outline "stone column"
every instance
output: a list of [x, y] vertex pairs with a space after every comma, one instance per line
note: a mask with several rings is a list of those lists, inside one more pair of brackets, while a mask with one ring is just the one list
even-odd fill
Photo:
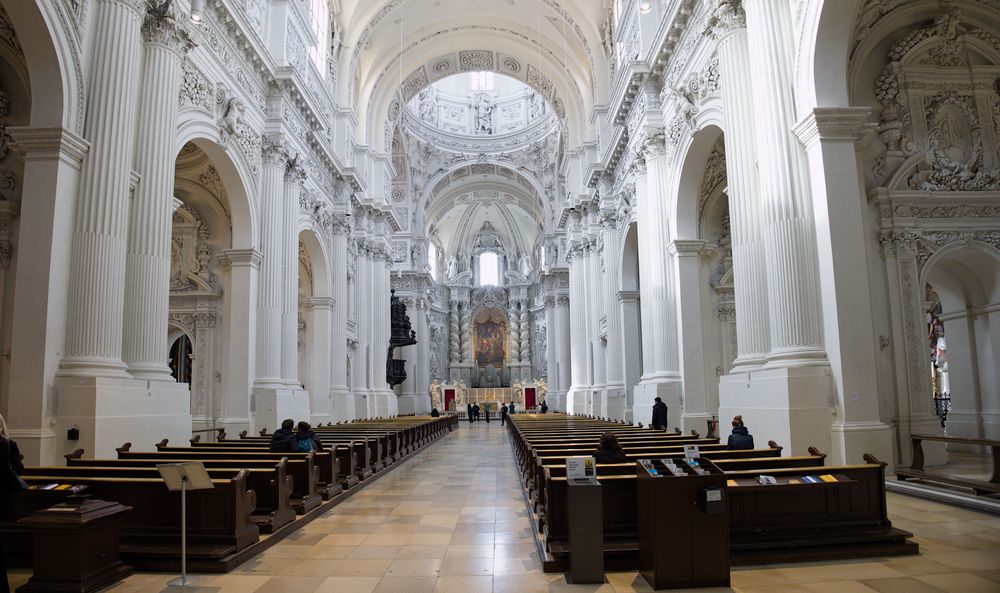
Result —
[[332, 228], [332, 282], [334, 293], [334, 311], [331, 329], [331, 382], [330, 393], [333, 400], [333, 421], [338, 422], [354, 418], [354, 404], [351, 394], [351, 387], [347, 382], [346, 366], [347, 360], [348, 281], [348, 250], [347, 246], [349, 226], [343, 216], [336, 216]]
[[546, 336], [545, 352], [547, 375], [546, 380], [549, 392], [555, 394], [560, 388], [558, 368], [556, 333], [557, 329], [556, 314], [556, 297], [550, 294], [544, 298], [545, 308]]
[[679, 337], [681, 345], [680, 368], [684, 383], [684, 409], [680, 427], [686, 432], [694, 429], [703, 434], [707, 429], [706, 421], [718, 412], [718, 401], [710, 401], [710, 387], [707, 382], [708, 372], [706, 368], [703, 303], [708, 302], [703, 296], [703, 289], [709, 284], [702, 274], [703, 260], [706, 253], [705, 240], [674, 240], [667, 249], [676, 262], [679, 311]]
[[581, 242], [570, 249], [566, 259], [569, 266], [569, 314], [570, 324], [568, 330], [570, 341], [571, 382], [566, 401], [566, 412], [571, 413], [586, 413], [586, 399], [590, 389], [587, 373], [588, 347], [587, 333], [587, 306], [586, 287], [587, 267], [586, 246]]
[[220, 423], [232, 434], [251, 429], [250, 400], [255, 374], [257, 320], [258, 274], [262, 261], [262, 253], [253, 249], [232, 249], [223, 252], [219, 263], [228, 274], [224, 281], [224, 315], [228, 332], [224, 338], [225, 354], [222, 373], [224, 400]]
[[131, 204], [125, 282], [123, 358], [133, 378], [174, 382], [168, 366], [169, 352], [167, 332], [174, 180], [175, 174], [175, 142], [177, 122], [177, 101], [164, 101], [164, 97], [176, 97], [179, 91], [182, 57], [193, 45], [181, 19], [158, 16], [147, 12], [141, 29], [145, 45], [140, 98], [138, 133], [141, 140], [136, 143], [135, 167], [141, 177]]
[[753, 86], [745, 17], [740, 2], [723, 0], [713, 16], [713, 33], [718, 37], [720, 82], [726, 128], [725, 141], [727, 178], [734, 267], [738, 354], [733, 366], [733, 375], [762, 366], [770, 349], [767, 289], [761, 221], [761, 200], [757, 170], [754, 98], [748, 90]]
[[331, 363], [330, 340], [335, 304], [335, 299], [331, 297], [312, 297], [307, 300], [308, 328], [308, 339], [312, 349], [310, 361], [311, 365], [311, 382], [307, 386], [309, 397], [312, 422], [317, 423], [334, 421], [333, 403], [330, 386], [331, 376]]
[[621, 324], [622, 335], [630, 338], [622, 340], [623, 366], [623, 375], [626, 393], [625, 413], [624, 420], [634, 423], [639, 421], [634, 415], [635, 392], [643, 372], [643, 356], [636, 350], [643, 338], [643, 332], [641, 323], [639, 291], [622, 291], [617, 292], [616, 299], [620, 306]]
[[260, 243], [263, 261], [260, 268], [259, 285], [257, 340], [257, 370], [255, 386], [259, 388], [277, 388], [283, 385], [282, 378], [283, 306], [284, 302], [283, 245], [284, 230], [282, 223], [283, 219], [284, 179], [288, 159], [282, 140], [276, 137], [264, 138], [262, 153], [260, 204]]
[[282, 239], [280, 251], [282, 259], [282, 336], [281, 375], [284, 383], [294, 390], [300, 389], [301, 383], [298, 376], [299, 277], [299, 244], [298, 221], [300, 210], [300, 199], [306, 174], [297, 157], [290, 161], [285, 172], [282, 205]]
[[869, 257], [866, 214], [867, 201], [860, 181], [862, 177], [855, 142], [866, 133], [874, 133], [869, 123], [870, 107], [817, 109], [795, 128], [808, 153], [814, 210], [819, 214], [816, 227], [823, 308], [823, 330], [826, 348], [834, 378], [837, 416], [833, 423], [831, 455], [834, 463], [854, 463], [866, 452], [892, 464], [893, 456], [892, 431], [880, 418], [875, 316], [867, 263], [875, 258]]
[[17, 441], [27, 464], [54, 465], [68, 445], [63, 439], [66, 433], [57, 434], [52, 425], [55, 377], [64, 347], [67, 318], [70, 313], [66, 306], [70, 265], [73, 257], [64, 233], [73, 225], [73, 204], [76, 198], [81, 165], [88, 148], [87, 141], [62, 128], [39, 128], [11, 127], [7, 130], [15, 141], [13, 148], [24, 162], [23, 184], [31, 189], [32, 197], [21, 202], [19, 228], [32, 230], [20, 233], [16, 262], [16, 291], [13, 297], [11, 343], [18, 346], [10, 351], [10, 386], [6, 417], [10, 436]]
[[90, 141], [90, 150], [84, 162], [71, 238], [72, 258], [70, 269], [69, 310], [65, 351], [60, 374], [64, 376], [129, 378], [122, 357], [122, 338], [131, 165], [133, 161], [140, 52], [140, 27], [145, 3], [138, 0], [98, 0], [92, 7], [92, 45], [89, 51], [89, 71], [87, 76], [88, 106], [83, 135]]
[[589, 379], [592, 389], [591, 414], [607, 417], [606, 370], [606, 343], [601, 337], [601, 319], [605, 317], [603, 293], [604, 273], [602, 269], [605, 246], [599, 237], [592, 239], [592, 247], [588, 255], [588, 267], [587, 290], [589, 317], [588, 321], [590, 350], [588, 363]]
[[[606, 392], [606, 416], [615, 419], [625, 419], [626, 400], [623, 359], [622, 315], [618, 299], [621, 270], [621, 244], [616, 219], [613, 212], [605, 212], [602, 222], [602, 229], [604, 249], [604, 269], [602, 275], [603, 284], [600, 288], [604, 314], [606, 318], [607, 328], [605, 370]], [[631, 334], [631, 339], [635, 340], [638, 334]]]
[[770, 367], [799, 366], [826, 362], [821, 324], [814, 217], [805, 155], [792, 130], [795, 116], [792, 58], [795, 54], [792, 40], [790, 6], [786, 3], [769, 0], [745, 0], [750, 54], [750, 78], [754, 99], [759, 177], [762, 206], [770, 327], [770, 351], [767, 358]]
[[556, 316], [556, 323], [558, 330], [556, 334], [556, 342], [558, 355], [559, 385], [560, 390], [557, 396], [560, 411], [570, 411], [567, 405], [568, 393], [572, 383], [571, 342], [571, 333], [570, 324], [571, 318], [570, 297], [560, 295], [557, 299]]
[[649, 364], [644, 366], [640, 387], [636, 392], [634, 407], [638, 410], [634, 418], [645, 425], [650, 421], [652, 406], [657, 396], [668, 406], [668, 427], [680, 426], [682, 385], [678, 365], [676, 283], [673, 261], [665, 252], [670, 240], [667, 187], [669, 187], [670, 166], [663, 135], [656, 135], [646, 141], [643, 156], [646, 168], [645, 189], [640, 193], [637, 179], [637, 197], [639, 201], [639, 218], [640, 288], [643, 325], [651, 330], [643, 332], [644, 346], [643, 353]]

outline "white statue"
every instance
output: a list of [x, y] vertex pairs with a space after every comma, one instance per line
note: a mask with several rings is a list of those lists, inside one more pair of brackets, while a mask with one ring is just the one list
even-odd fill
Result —
[[432, 408], [440, 410], [441, 408], [441, 392], [440, 383], [436, 380], [431, 383], [429, 390], [429, 394], [431, 398]]
[[475, 105], [476, 120], [475, 125], [475, 130], [476, 134], [492, 135], [493, 131], [493, 113], [494, 107], [491, 98], [485, 94], [480, 94]]
[[458, 402], [462, 404], [466, 403], [466, 395], [467, 389], [463, 381], [460, 380], [456, 386], [456, 397]]
[[529, 97], [529, 121], [533, 121], [542, 116], [544, 112], [544, 100], [540, 94], [534, 91], [532, 91]]
[[458, 261], [455, 256], [451, 256], [448, 260], [447, 278], [452, 278], [458, 274]]
[[420, 91], [418, 101], [418, 106], [419, 116], [421, 120], [428, 122], [432, 124], [436, 124], [437, 114], [437, 98], [435, 89], [432, 87], [428, 87]]
[[523, 386], [519, 383], [515, 383], [512, 387], [513, 397], [512, 395], [512, 400], [523, 408], [524, 401], [523, 396]]
[[536, 390], [537, 396], [536, 398], [539, 403], [545, 400], [545, 397], [547, 393], [547, 382], [543, 379], [538, 379], [536, 382]]

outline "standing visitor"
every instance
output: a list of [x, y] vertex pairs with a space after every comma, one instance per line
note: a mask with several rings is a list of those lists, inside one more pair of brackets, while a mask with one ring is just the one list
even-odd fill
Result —
[[508, 406], [504, 402], [500, 409], [500, 413], [501, 423], [502, 426], [506, 424], [508, 413]]
[[661, 430], [665, 429], [668, 422], [667, 407], [662, 401], [660, 397], [655, 397], [652, 413], [651, 424], [652, 429]]
[[474, 414], [473, 407], [471, 403], [467, 403], [467, 415], [468, 421], [471, 425], [474, 419]]
[[515, 402], [512, 401], [510, 404], [509, 409], [510, 410], [508, 410], [510, 414], [514, 414], [515, 412]]
[[547, 403], [544, 399], [541, 404], [540, 411], [543, 414], [547, 413], [548, 409]]
[[478, 404], [479, 403], [474, 403], [472, 408], [473, 412], [474, 419], [477, 421], [481, 420], [480, 419], [480, 408]]

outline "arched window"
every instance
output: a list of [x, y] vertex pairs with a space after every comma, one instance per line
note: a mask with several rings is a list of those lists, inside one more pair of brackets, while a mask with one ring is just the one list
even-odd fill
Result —
[[488, 251], [480, 254], [478, 259], [479, 269], [479, 286], [499, 286], [500, 282], [499, 273], [499, 259], [497, 253]]
[[437, 247], [433, 242], [429, 242], [428, 249], [428, 261], [432, 278], [436, 280], [438, 279], [438, 262]]
[[476, 91], [483, 91], [492, 90], [494, 87], [494, 73], [489, 71], [480, 71], [478, 72], [470, 72], [470, 89]]
[[328, 0], [310, 0], [311, 12], [311, 20], [312, 30], [317, 41], [315, 45], [310, 48], [310, 55], [317, 69], [321, 74], [325, 75], [326, 69], [325, 64], [328, 48], [330, 44], [329, 33], [329, 25], [330, 17], [328, 5]]

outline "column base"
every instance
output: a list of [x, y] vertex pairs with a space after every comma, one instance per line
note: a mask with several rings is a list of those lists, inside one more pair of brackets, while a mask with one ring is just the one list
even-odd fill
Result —
[[566, 404], [567, 398], [567, 392], [563, 391], [551, 391], [546, 394], [546, 401], [550, 412], [567, 412]]
[[61, 360], [55, 377], [64, 377], [88, 379], [94, 377], [125, 379], [133, 378], [127, 371], [127, 367], [124, 362], [119, 359], [96, 357], [67, 358]]
[[[127, 442], [133, 443], [133, 451], [155, 451], [155, 443], [165, 438], [176, 444], [186, 445], [192, 434], [192, 417], [190, 413], [190, 393], [188, 384], [144, 381], [133, 379], [115, 379], [103, 377], [56, 378], [55, 449], [62, 454], [83, 447], [87, 458], [116, 457], [115, 449]], [[71, 441], [66, 439], [68, 428], [79, 427], [79, 440]]]
[[671, 431], [675, 428], [681, 427], [682, 409], [681, 399], [682, 393], [682, 383], [679, 377], [643, 377], [634, 389], [632, 416], [633, 423], [641, 423], [645, 426], [649, 426], [652, 418], [652, 407], [657, 396], [668, 406], [668, 418], [667, 429]]
[[59, 445], [56, 433], [47, 429], [16, 429], [8, 428], [8, 434], [12, 440], [17, 442], [19, 450], [23, 456], [25, 465], [53, 465], [60, 466], [64, 463], [61, 457], [62, 451], [58, 449]]
[[171, 373], [169, 367], [162, 365], [130, 365], [127, 370], [128, 374], [134, 378], [139, 380], [150, 381], [155, 381], [176, 382]]
[[287, 387], [255, 387], [252, 392], [251, 411], [255, 432], [265, 428], [269, 433], [280, 427], [283, 420], [288, 418], [292, 419], [297, 423], [302, 420], [311, 421], [309, 393], [301, 388], [296, 389]]
[[397, 404], [398, 415], [429, 415], [432, 407], [430, 395], [424, 394], [414, 394], [403, 394], [398, 397]]
[[626, 420], [626, 415], [627, 399], [625, 387], [620, 385], [610, 385], [605, 389], [602, 402], [603, 404], [600, 415], [607, 418], [617, 420]]
[[593, 392], [590, 386], [572, 386], [567, 393], [566, 398], [565, 409], [568, 414], [588, 414], [588, 404], [593, 396]]
[[331, 416], [331, 421], [335, 423], [352, 420], [356, 417], [356, 406], [354, 398], [349, 389], [345, 387], [334, 387], [330, 389], [330, 394], [332, 407]]
[[249, 418], [224, 418], [216, 420], [215, 428], [224, 428], [227, 434], [227, 439], [234, 439], [239, 438], [240, 432], [247, 431], [250, 436], [254, 436], [252, 433], [252, 420]]
[[720, 378], [720, 398], [719, 417], [721, 437], [725, 437], [732, 418], [736, 415], [742, 415], [745, 424], [755, 439], [755, 444], [758, 448], [767, 446], [767, 440], [773, 440], [783, 447], [785, 455], [806, 455], [808, 447], [813, 446], [825, 453], [831, 453], [831, 429], [834, 419], [834, 387], [829, 366], [813, 365], [809, 366], [763, 369], [749, 373], [729, 374]]
[[868, 421], [846, 422], [835, 421], [831, 428], [831, 444], [829, 464], [843, 465], [864, 463], [863, 455], [867, 453], [887, 463], [886, 474], [892, 474], [895, 470], [895, 456], [893, 448], [893, 432], [890, 426], [878, 421]]

